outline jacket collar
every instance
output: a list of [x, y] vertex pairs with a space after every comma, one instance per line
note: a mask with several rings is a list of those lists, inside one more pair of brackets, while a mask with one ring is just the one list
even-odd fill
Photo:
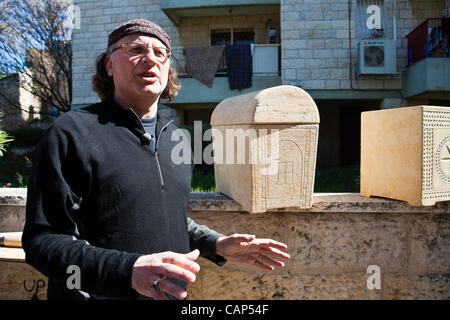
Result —
[[[109, 112], [111, 116], [111, 121], [116, 123], [120, 125], [128, 127], [133, 133], [140, 137], [145, 133], [145, 131], [139, 118], [135, 112], [131, 109], [126, 109], [121, 106], [117, 103], [113, 97], [109, 97], [103, 101], [105, 107]], [[162, 115], [158, 107], [157, 113], [156, 138], [157, 138], [162, 129], [168, 126], [172, 121]]]

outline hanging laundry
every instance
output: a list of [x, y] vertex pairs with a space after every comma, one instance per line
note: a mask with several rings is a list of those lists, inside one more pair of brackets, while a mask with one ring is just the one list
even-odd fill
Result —
[[184, 49], [186, 60], [186, 68], [188, 73], [194, 78], [209, 87], [212, 87], [214, 77], [221, 61], [223, 56], [224, 50], [223, 46], [210, 46], [206, 47], [185, 47]]
[[250, 42], [243, 42], [236, 44], [227, 46], [226, 51], [226, 55], [228, 74], [229, 85], [230, 89], [237, 89], [241, 90], [252, 86], [252, 69], [253, 71], [251, 48]]

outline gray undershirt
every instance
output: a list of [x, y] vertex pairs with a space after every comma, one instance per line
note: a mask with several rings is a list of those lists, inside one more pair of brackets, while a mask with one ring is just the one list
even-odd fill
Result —
[[140, 119], [143, 126], [146, 132], [149, 133], [152, 137], [151, 141], [149, 146], [152, 151], [155, 152], [155, 145], [156, 139], [155, 135], [156, 129], [157, 120], [157, 116], [155, 115], [154, 117], [150, 118], [142, 118]]

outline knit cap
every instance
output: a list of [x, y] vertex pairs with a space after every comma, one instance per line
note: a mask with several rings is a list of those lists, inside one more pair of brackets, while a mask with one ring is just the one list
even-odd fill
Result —
[[122, 38], [126, 36], [131, 34], [138, 33], [148, 34], [153, 36], [157, 38], [165, 44], [168, 49], [171, 49], [171, 41], [169, 35], [158, 25], [148, 20], [142, 19], [133, 19], [122, 24], [115, 28], [110, 34], [108, 38], [108, 47]]

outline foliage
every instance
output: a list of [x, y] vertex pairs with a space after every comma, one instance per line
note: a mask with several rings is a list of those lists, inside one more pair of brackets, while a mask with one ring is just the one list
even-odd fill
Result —
[[[314, 192], [352, 192], [359, 193], [360, 189], [360, 169], [359, 165], [355, 165], [351, 166], [334, 168], [322, 169], [316, 171], [314, 187]], [[201, 167], [197, 167], [194, 169], [191, 192], [216, 192], [213, 168], [207, 169]]]
[[2, 143], [2, 135], [3, 131], [0, 130], [0, 187], [21, 187], [23, 188], [27, 186], [29, 171], [31, 167], [34, 150], [33, 148], [25, 154], [16, 154], [13, 152], [6, 153], [4, 157], [2, 157], [3, 153], [7, 148], [18, 147], [34, 147], [42, 137], [44, 130], [39, 128], [22, 128], [14, 131], [14, 140], [10, 137], [6, 139], [9, 144]]
[[0, 130], [0, 157], [2, 157], [6, 151], [6, 147], [8, 143], [13, 141], [12, 137], [8, 136], [8, 134], [4, 131]]
[[23, 188], [27, 186], [31, 165], [31, 161], [32, 153], [27, 154], [23, 155], [19, 155], [9, 152], [2, 158], [0, 158], [0, 187]]
[[[6, 153], [6, 148], [9, 143], [13, 141], [13, 137], [9, 136], [5, 131], [1, 130], [1, 125], [0, 128], [0, 159], [4, 154], [5, 151]], [[0, 113], [0, 125], [1, 123], [1, 119], [3, 115], [1, 111]]]
[[194, 169], [193, 174], [191, 186], [191, 191], [196, 192], [216, 192], [215, 183], [215, 179], [214, 175], [213, 166], [205, 167], [196, 166]]
[[360, 166], [358, 163], [357, 165], [334, 168], [322, 169], [316, 171], [314, 188], [314, 192], [354, 192], [359, 193], [360, 189]]

